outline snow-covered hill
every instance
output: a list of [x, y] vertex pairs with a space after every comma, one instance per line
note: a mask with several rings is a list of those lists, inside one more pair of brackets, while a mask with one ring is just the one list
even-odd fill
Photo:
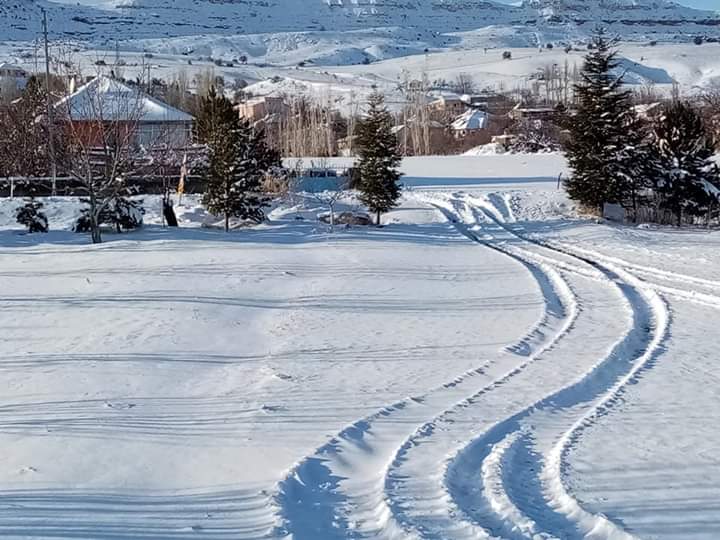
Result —
[[[520, 5], [512, 6], [486, 0], [60, 0], [8, 0], [0, 4], [0, 39], [16, 41], [33, 40], [39, 32], [39, 8], [48, 10], [52, 36], [88, 41], [98, 45], [109, 44], [119, 40], [126, 43], [141, 39], [173, 38], [204, 35], [221, 36], [260, 36], [257, 41], [268, 40], [268, 35], [309, 33], [309, 40], [323, 40], [325, 32], [364, 31], [381, 28], [402, 27], [401, 41], [418, 40], [424, 48], [447, 48], [461, 41], [457, 34], [491, 27], [513, 29], [494, 45], [532, 46], [575, 41], [585, 36], [596, 24], [602, 24], [629, 40], [687, 41], [690, 36], [720, 37], [720, 13], [687, 8], [666, 0], [529, 0]], [[330, 39], [345, 42], [354, 38], [334, 35]], [[339, 60], [358, 61], [358, 55], [350, 55]], [[409, 51], [399, 50], [395, 56], [402, 56]]]

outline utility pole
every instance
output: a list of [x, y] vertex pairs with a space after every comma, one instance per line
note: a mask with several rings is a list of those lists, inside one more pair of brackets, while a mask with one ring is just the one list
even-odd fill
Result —
[[57, 192], [57, 172], [55, 148], [53, 114], [50, 91], [51, 87], [50, 80], [50, 63], [48, 37], [47, 14], [45, 9], [41, 8], [43, 16], [43, 29], [44, 41], [45, 61], [46, 103], [48, 126], [49, 145], [51, 165], [52, 191], [52, 195], [55, 196]]

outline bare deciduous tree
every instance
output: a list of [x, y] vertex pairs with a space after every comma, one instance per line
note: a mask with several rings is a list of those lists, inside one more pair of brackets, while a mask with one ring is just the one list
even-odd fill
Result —
[[311, 170], [326, 173], [320, 177], [325, 179], [330, 178], [336, 183], [329, 190], [327, 184], [321, 187], [325, 189], [312, 190], [308, 192], [310, 197], [317, 203], [327, 208], [329, 213], [329, 219], [330, 231], [334, 232], [336, 209], [337, 203], [346, 196], [349, 188], [349, 179], [345, 177], [340, 177], [330, 174], [331, 169], [327, 159], [321, 159], [317, 161], [311, 161]]
[[68, 96], [60, 102], [56, 108], [59, 123], [62, 127], [67, 156], [63, 163], [65, 172], [79, 183], [87, 198], [90, 231], [93, 243], [101, 242], [101, 215], [113, 202], [127, 194], [127, 179], [141, 172], [142, 168], [151, 162], [151, 153], [165, 137], [160, 131], [140, 141], [140, 121], [146, 112], [144, 97], [140, 91], [126, 86], [106, 77], [99, 77], [89, 84], [81, 95]]
[[476, 92], [476, 86], [473, 78], [470, 74], [462, 72], [458, 74], [455, 81], [454, 87], [455, 91], [459, 94], [472, 94]]

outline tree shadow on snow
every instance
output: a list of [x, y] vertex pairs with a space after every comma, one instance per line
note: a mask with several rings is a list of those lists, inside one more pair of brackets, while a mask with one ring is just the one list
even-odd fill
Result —
[[[353, 241], [414, 244], [443, 246], [453, 243], [466, 241], [447, 223], [410, 224], [392, 223], [382, 227], [368, 226], [336, 227], [332, 233], [326, 224], [316, 222], [283, 220], [269, 222], [259, 226], [225, 232], [221, 230], [197, 227], [189, 228], [170, 228], [153, 225], [148, 225], [139, 230], [121, 234], [104, 234], [102, 244], [92, 245], [88, 235], [56, 230], [45, 234], [30, 234], [17, 230], [0, 230], [0, 248], [8, 248], [7, 254], [24, 252], [23, 248], [33, 248], [27, 253], [38, 253], [38, 247], [51, 247], [52, 253], [63, 253], [54, 246], [72, 246], [71, 252], [90, 250], [134, 251], [145, 243], [153, 243], [153, 251], [174, 251], [184, 249], [184, 242], [222, 243], [233, 244], [260, 244], [295, 245]], [[156, 243], [165, 243], [162, 247]]]

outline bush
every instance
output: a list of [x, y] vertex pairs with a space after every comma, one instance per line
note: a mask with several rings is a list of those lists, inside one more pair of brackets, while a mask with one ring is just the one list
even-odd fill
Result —
[[24, 206], [20, 207], [16, 210], [16, 219], [18, 223], [24, 225], [30, 233], [46, 233], [49, 229], [47, 216], [40, 210], [43, 208], [43, 203], [39, 202], [32, 198], [29, 198]]
[[699, 36], [696, 36], [693, 40], [694, 44], [697, 45], [702, 45], [704, 41], [703, 37]]
[[[132, 230], [142, 227], [143, 223], [144, 209], [142, 205], [143, 200], [133, 200], [122, 197], [113, 199], [101, 213], [99, 217], [99, 225], [108, 224], [114, 226], [117, 232]], [[76, 232], [80, 233], [91, 232], [89, 209], [85, 208], [81, 212], [73, 229]]]
[[511, 51], [504, 51], [502, 54], [502, 58], [505, 60], [509, 60], [512, 59], [512, 55]]

